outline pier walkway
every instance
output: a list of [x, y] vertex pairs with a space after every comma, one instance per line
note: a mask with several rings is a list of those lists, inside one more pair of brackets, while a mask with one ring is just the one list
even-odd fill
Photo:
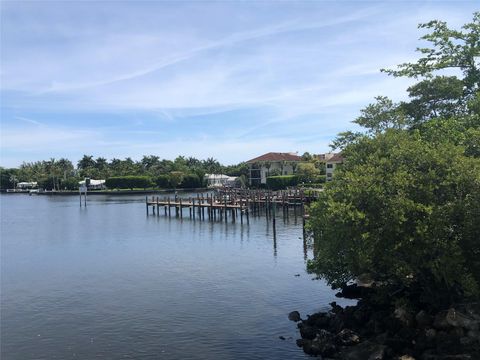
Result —
[[[304, 218], [305, 212], [304, 205], [309, 203], [315, 199], [315, 193], [311, 192], [307, 194], [301, 189], [286, 190], [280, 191], [235, 189], [224, 188], [216, 190], [213, 194], [199, 194], [195, 197], [188, 197], [188, 198], [176, 196], [174, 198], [166, 197], [152, 196], [145, 199], [147, 216], [151, 211], [153, 215], [159, 216], [163, 210], [165, 216], [174, 216], [182, 218], [184, 216], [201, 219], [228, 221], [229, 217], [233, 223], [239, 219], [242, 225], [245, 219], [248, 224], [250, 215], [259, 215], [264, 214], [268, 217], [272, 216], [274, 221], [276, 212], [281, 209], [284, 217], [289, 217], [289, 208], [293, 208], [294, 216], [300, 215]], [[188, 209], [188, 215], [184, 214], [185, 209]]]

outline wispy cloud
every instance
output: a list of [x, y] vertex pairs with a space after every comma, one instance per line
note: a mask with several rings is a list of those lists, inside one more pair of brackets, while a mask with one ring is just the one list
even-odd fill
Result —
[[44, 124], [38, 121], [28, 118], [18, 116], [14, 118], [17, 120], [19, 120], [26, 123], [32, 124], [38, 126], [44, 126]]
[[409, 81], [391, 78], [379, 73], [379, 69], [417, 58], [414, 50], [421, 32], [416, 27], [417, 23], [437, 18], [448, 20], [456, 26], [468, 21], [476, 6], [475, 2], [449, 3], [334, 3], [326, 2], [274, 3], [244, 3], [88, 2], [10, 2], [2, 5], [1, 52], [2, 163], [15, 164], [27, 157], [31, 159], [61, 153], [77, 158], [86, 152], [122, 157], [157, 152], [163, 156], [185, 151], [198, 156], [214, 156], [229, 162], [264, 151], [325, 151], [328, 142], [325, 138], [345, 129], [363, 107], [378, 94], [388, 95], [396, 100], [404, 98]]

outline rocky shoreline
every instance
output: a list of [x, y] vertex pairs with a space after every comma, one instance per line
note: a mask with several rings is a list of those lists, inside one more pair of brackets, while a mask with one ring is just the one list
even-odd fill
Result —
[[[302, 320], [300, 314], [296, 311], [289, 313], [289, 319], [296, 322], [301, 336], [296, 343], [307, 354], [325, 359], [358, 360], [382, 360], [386, 359], [407, 360], [480, 360], [480, 303], [463, 304], [440, 311], [430, 311], [426, 309], [418, 309], [412, 310], [405, 307], [395, 307], [388, 305], [380, 305], [372, 301], [367, 295], [358, 300], [357, 305], [342, 307], [333, 302], [330, 311], [313, 314]], [[358, 293], [362, 289], [349, 287], [339, 295], [352, 298], [348, 293]]]

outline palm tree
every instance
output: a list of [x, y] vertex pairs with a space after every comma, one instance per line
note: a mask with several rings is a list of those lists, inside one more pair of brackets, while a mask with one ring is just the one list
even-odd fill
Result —
[[9, 180], [12, 184], [13, 182], [13, 186], [14, 190], [16, 188], [16, 184], [18, 181], [18, 179], [16, 175], [12, 174], [12, 176], [11, 174]]
[[80, 169], [86, 169], [90, 167], [95, 167], [95, 162], [93, 158], [93, 156], [85, 155], [84, 155], [80, 161], [78, 161], [77, 167]]

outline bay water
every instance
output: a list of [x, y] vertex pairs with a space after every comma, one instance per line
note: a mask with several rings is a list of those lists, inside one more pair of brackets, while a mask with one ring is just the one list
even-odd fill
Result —
[[301, 218], [295, 219], [292, 211], [286, 220], [277, 213], [275, 240], [271, 221], [264, 216], [250, 217], [250, 224], [190, 219], [186, 209], [183, 219], [173, 217], [145, 215], [145, 196], [90, 195], [86, 207], [80, 207], [78, 196], [36, 196], [4, 194], [0, 196], [1, 224], [1, 292], [0, 335], [2, 359], [211, 359], [303, 359], [307, 357], [294, 343], [299, 336], [295, 324], [286, 317], [291, 310], [299, 310], [303, 315], [328, 308], [328, 303], [336, 299], [332, 290], [322, 281], [312, 281], [312, 276], [305, 272], [306, 258], [311, 256], [309, 247], [303, 242]]

